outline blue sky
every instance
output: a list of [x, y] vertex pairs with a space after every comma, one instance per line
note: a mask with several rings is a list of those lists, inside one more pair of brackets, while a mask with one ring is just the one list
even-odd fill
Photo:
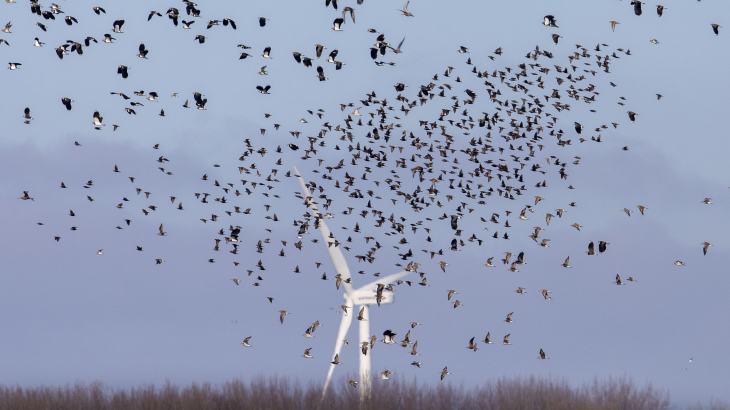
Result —
[[[296, 165], [306, 180], [324, 184], [334, 218], [326, 222], [341, 243], [352, 236], [351, 251], [345, 253], [357, 284], [400, 270], [398, 253], [412, 249], [431, 287], [398, 285], [395, 304], [371, 309], [371, 333], [394, 329], [400, 342], [414, 320], [424, 324], [411, 331], [425, 366], [415, 369], [405, 348], [377, 344], [372, 353], [373, 371], [390, 370], [405, 378], [436, 384], [439, 370], [448, 365], [450, 382], [474, 385], [491, 377], [538, 375], [564, 377], [576, 384], [602, 377], [627, 375], [669, 390], [677, 402], [730, 398], [725, 387], [730, 380], [727, 346], [728, 278], [728, 144], [723, 125], [728, 40], [722, 27], [716, 37], [709, 26], [729, 16], [730, 3], [670, 0], [661, 19], [649, 5], [636, 17], [628, 1], [410, 2], [411, 18], [400, 15], [394, 2], [367, 0], [360, 6], [353, 0], [339, 3], [356, 9], [357, 24], [348, 21], [338, 33], [330, 28], [339, 13], [319, 2], [198, 2], [202, 15], [189, 31], [172, 25], [166, 16], [147, 21], [148, 11], [182, 5], [166, 2], [102, 4], [107, 13], [97, 17], [88, 1], [62, 2], [62, 11], [80, 21], [74, 26], [32, 15], [26, 3], [0, 5], [1, 25], [12, 20], [11, 34], [1, 33], [0, 55], [22, 67], [0, 72], [5, 98], [1, 99], [0, 172], [2, 176], [0, 286], [0, 383], [32, 385], [99, 379], [119, 387], [162, 382], [218, 381], [261, 374], [282, 374], [318, 382], [324, 381], [340, 319], [341, 291], [320, 276], [336, 274], [317, 231], [311, 228], [301, 252], [293, 247], [306, 206], [295, 196], [300, 184], [284, 175]], [[439, 183], [441, 208], [434, 205], [416, 213], [382, 182], [387, 178], [400, 179], [404, 193], [430, 186], [411, 177], [410, 165], [391, 174], [396, 159], [426, 152], [407, 147], [390, 155], [403, 129], [436, 146], [440, 131], [429, 138], [417, 121], [433, 121], [454, 101], [439, 96], [403, 115], [393, 84], [408, 84], [404, 96], [415, 102], [420, 85], [449, 83], [462, 102], [467, 87], [479, 94], [474, 105], [460, 106], [454, 120], [465, 107], [474, 119], [495, 111], [482, 82], [489, 80], [509, 99], [522, 99], [493, 77], [478, 79], [470, 72], [515, 69], [537, 45], [556, 57], [536, 62], [549, 69], [543, 90], [529, 86], [536, 97], [558, 89], [572, 109], [560, 112], [545, 104], [572, 145], [560, 148], [547, 134], [533, 161], [548, 171], [544, 176], [524, 170], [526, 190], [515, 202], [492, 196], [482, 206], [471, 200], [460, 224], [463, 241], [474, 234], [485, 240], [481, 247], [471, 241], [459, 252], [448, 251], [453, 232], [442, 214], [454, 214], [462, 196], [449, 190], [448, 181]], [[355, 161], [336, 131], [328, 132], [314, 159], [303, 160], [303, 151], [327, 122], [336, 127], [372, 91], [393, 106], [386, 123], [400, 123], [389, 143], [365, 138], [372, 127], [353, 127], [355, 142], [388, 152], [387, 166]], [[604, 55], [621, 48], [632, 52], [612, 61], [611, 74], [597, 73], [574, 87], [596, 86], [597, 102], [589, 105], [567, 98], [568, 83], [556, 84], [554, 64], [566, 67], [578, 43], [591, 53], [599, 42]], [[359, 217], [365, 205], [320, 177], [343, 159], [346, 166], [329, 174], [342, 183], [346, 172], [357, 178], [355, 188], [374, 190], [373, 208], [405, 219], [406, 235], [386, 235], [371, 216]], [[117, 18], [126, 21], [114, 44], [94, 44], [59, 61], [53, 49], [68, 40], [102, 39]], [[460, 164], [442, 163], [435, 151], [436, 172], [474, 169], [459, 151], [488, 130], [475, 127], [468, 135], [449, 125]], [[397, 65], [377, 67], [368, 54], [376, 36], [366, 29], [382, 31], [392, 45], [405, 38], [401, 54], [381, 58]], [[230, 244], [213, 251], [218, 231], [233, 225], [244, 227], [238, 256], [229, 254]], [[313, 57], [315, 43], [328, 47], [319, 61], [329, 79], [320, 83], [315, 70], [294, 62], [292, 51]], [[357, 346], [345, 348], [334, 377], [357, 372]], [[488, 331], [496, 343], [508, 332], [513, 346], [481, 345], [478, 353], [465, 349], [471, 336], [482, 340]], [[355, 256], [371, 249], [364, 236], [374, 236], [382, 246], [374, 263], [358, 263]], [[507, 252], [525, 252], [525, 264], [514, 274], [498, 260]], [[181, 108], [197, 91], [209, 98], [205, 111]], [[610, 242], [606, 254], [586, 256], [589, 240]], [[238, 197], [213, 185], [214, 180], [253, 190]], [[526, 236], [538, 225], [551, 247], [541, 248]], [[568, 180], [559, 180], [558, 167], [544, 161], [552, 155], [567, 163]], [[515, 217], [536, 195], [544, 197], [523, 222]], [[233, 18], [239, 27], [204, 27], [208, 19]], [[263, 157], [255, 152], [241, 162], [246, 140], [269, 152]], [[125, 114], [128, 102], [109, 92], [122, 92], [145, 105]], [[577, 142], [603, 123], [602, 142]], [[324, 60], [333, 48], [345, 66], [338, 71]], [[159, 92], [158, 104], [133, 95], [138, 90]], [[558, 208], [569, 211], [546, 226], [543, 215]], [[311, 340], [301, 336], [316, 319], [323, 325]], [[94, 131], [91, 114], [99, 110], [107, 127]], [[237, 44], [251, 45], [251, 58], [239, 61]], [[649, 208], [644, 216], [619, 212], [640, 204]], [[455, 310], [445, 297], [449, 288], [464, 305]], [[616, 274], [638, 280], [625, 286], [612, 286]], [[140, 41], [150, 50], [148, 61], [135, 57]], [[541, 25], [546, 14], [555, 15], [559, 29]], [[121, 64], [131, 66], [128, 80], [115, 73]], [[270, 96], [257, 93], [256, 85], [272, 85]], [[31, 125], [23, 124], [23, 108], [31, 107]], [[59, 102], [63, 96], [75, 100], [70, 112]], [[494, 129], [493, 146], [508, 147]], [[256, 242], [268, 238], [263, 255], [256, 252]], [[574, 120], [586, 126], [583, 135], [574, 134]], [[280, 309], [291, 312], [282, 326], [277, 319]], [[541, 288], [551, 289], [552, 302], [541, 299]], [[445, 250], [432, 259], [420, 249]], [[236, 205], [252, 213], [227, 215]], [[494, 213], [500, 214], [500, 224], [484, 223]], [[259, 56], [266, 46], [272, 47], [271, 60]], [[505, 52], [493, 61], [488, 58], [498, 46]], [[535, 360], [541, 347], [552, 360]], [[17, 200], [26, 189], [36, 201]], [[263, 29], [256, 24], [259, 15], [270, 19]], [[204, 45], [193, 41], [197, 33], [208, 36]], [[636, 123], [629, 122], [627, 110], [639, 113]], [[211, 193], [206, 205], [193, 194]], [[366, 166], [373, 168], [366, 181], [359, 180]], [[503, 323], [506, 314], [514, 311], [515, 323]], [[703, 257], [701, 242], [715, 244]], [[311, 346], [314, 360], [299, 357]], [[169, 236], [155, 236], [162, 222]], [[322, 120], [306, 112], [324, 109]], [[265, 181], [275, 167], [277, 183]], [[455, 68], [450, 78], [442, 77], [448, 65]], [[528, 289], [525, 296], [513, 292], [519, 285]], [[49, 27], [44, 33], [34, 24], [39, 20]], [[365, 123], [373, 106], [361, 109]], [[490, 236], [510, 232], [510, 241]], [[238, 344], [252, 335], [250, 349]], [[426, 242], [423, 227], [430, 228], [431, 243]], [[559, 266], [570, 255], [571, 270]], [[295, 152], [285, 146], [291, 142], [303, 148]], [[33, 48], [35, 36], [47, 45]], [[266, 64], [269, 76], [255, 74]], [[493, 256], [496, 268], [482, 266]], [[140, 209], [156, 205], [147, 217]], [[415, 235], [409, 227], [424, 221]], [[621, 22], [612, 33], [609, 20]], [[444, 274], [437, 262], [450, 263]], [[563, 36], [554, 46], [551, 33]], [[355, 103], [342, 113], [339, 104]], [[347, 338], [357, 339], [355, 325]], [[471, 54], [455, 52], [464, 45]], [[533, 188], [545, 179], [547, 188]]]

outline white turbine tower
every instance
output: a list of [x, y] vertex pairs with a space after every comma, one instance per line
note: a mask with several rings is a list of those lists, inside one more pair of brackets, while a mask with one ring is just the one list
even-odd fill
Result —
[[[338, 246], [329, 245], [334, 241], [334, 237], [327, 227], [322, 216], [313, 202], [312, 197], [304, 181], [300, 175], [296, 167], [294, 168], [305, 196], [305, 202], [319, 222], [319, 229], [325, 242], [328, 246], [328, 251], [337, 272], [340, 276], [345, 292], [344, 296], [348, 309], [348, 313], [343, 314], [336, 341], [332, 359], [341, 352], [344, 339], [351, 324], [353, 315], [357, 312], [355, 305], [363, 311], [359, 326], [359, 344], [370, 339], [369, 320], [369, 309], [368, 304], [377, 304], [376, 291], [378, 283], [386, 284], [407, 275], [410, 272], [404, 271], [381, 278], [357, 289], [353, 289], [351, 282], [351, 275], [343, 254]], [[361, 398], [369, 397], [371, 386], [370, 371], [371, 367], [370, 354], [366, 355], [359, 353], [359, 383]], [[323, 389], [323, 398], [326, 393], [335, 365], [331, 363]], [[387, 296], [383, 296], [380, 303], [392, 303], [393, 299], [392, 293]]]

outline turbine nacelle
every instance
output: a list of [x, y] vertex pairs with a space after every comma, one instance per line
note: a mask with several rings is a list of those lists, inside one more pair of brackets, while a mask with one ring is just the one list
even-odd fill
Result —
[[[403, 271], [398, 273], [383, 277], [348, 293], [345, 293], [344, 298], [356, 305], [361, 305], [378, 304], [377, 297], [377, 289], [379, 283], [385, 284], [393, 282], [410, 273], [410, 272]], [[380, 300], [380, 304], [384, 304], [393, 303], [394, 299], [394, 292], [383, 292]]]
[[[362, 288], [355, 291], [348, 295], [345, 295], [344, 298], [350, 302], [356, 305], [361, 305], [378, 304], [377, 299], [376, 292], [375, 288], [371, 289], [362, 289]], [[380, 301], [380, 305], [394, 302], [393, 301], [393, 293], [389, 293], [388, 295], [383, 295]]]

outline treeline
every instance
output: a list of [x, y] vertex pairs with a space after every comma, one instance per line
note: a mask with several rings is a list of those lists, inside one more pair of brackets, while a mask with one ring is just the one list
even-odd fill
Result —
[[[286, 378], [274, 377], [269, 378], [259, 377], [247, 382], [235, 380], [215, 386], [207, 383], [179, 387], [169, 382], [162, 386], [146, 385], [129, 389], [115, 389], [100, 382], [80, 383], [63, 387], [40, 387], [0, 386], [0, 410], [249, 410], [280, 410], [284, 409], [319, 410], [364, 410], [368, 409], [389, 410], [572, 410], [668, 410], [676, 408], [670, 404], [669, 394], [650, 385], [639, 387], [629, 379], [623, 378], [599, 381], [572, 388], [567, 382], [537, 377], [502, 379], [487, 382], [478, 387], [468, 389], [445, 383], [429, 385], [395, 379], [386, 381], [374, 380], [371, 397], [361, 403], [359, 390], [342, 380], [333, 384], [324, 399], [319, 385], [311, 383], [305, 387]], [[696, 406], [687, 410], [730, 410], [727, 405], [716, 403], [708, 407]]]

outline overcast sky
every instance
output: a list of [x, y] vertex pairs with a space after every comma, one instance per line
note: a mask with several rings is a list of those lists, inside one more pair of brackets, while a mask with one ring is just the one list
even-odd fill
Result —
[[[637, 17], [629, 0], [482, 2], [413, 0], [408, 7], [415, 17], [402, 16], [399, 3], [383, 0], [341, 1], [337, 12], [320, 1], [198, 2], [201, 15], [189, 31], [173, 25], [166, 15], [146, 21], [150, 11], [185, 6], [175, 2], [94, 2], [64, 0], [55, 21], [31, 14], [27, 1], [0, 5], [0, 26], [11, 20], [11, 33], [0, 33], [3, 62], [22, 63], [19, 70], [0, 70], [2, 86], [0, 156], [0, 233], [0, 383], [30, 386], [100, 380], [121, 387], [160, 382], [222, 381], [259, 375], [284, 375], [322, 383], [327, 372], [341, 316], [342, 291], [335, 289], [333, 268], [320, 235], [311, 224], [300, 251], [293, 247], [305, 209], [298, 180], [284, 175], [296, 165], [305, 179], [325, 186], [334, 217], [326, 222], [342, 245], [357, 287], [416, 260], [432, 285], [397, 285], [394, 304], [371, 308], [371, 333], [392, 329], [400, 342], [413, 321], [423, 323], [410, 334], [418, 343], [422, 368], [412, 367], [409, 349], [378, 343], [371, 353], [374, 372], [393, 370], [397, 376], [435, 384], [444, 365], [452, 373], [446, 381], [473, 386], [494, 377], [540, 375], [565, 378], [575, 384], [623, 374], [668, 390], [678, 403], [730, 398], [728, 266], [729, 142], [725, 134], [728, 34], [714, 35], [710, 23], [727, 24], [730, 2], [667, 0], [662, 18], [648, 3]], [[417, 213], [383, 181], [397, 178], [407, 194], [431, 186], [411, 177], [413, 147], [390, 154], [404, 130], [435, 146], [444, 142], [438, 127], [429, 138], [418, 120], [434, 122], [454, 101], [438, 97], [404, 115], [393, 84], [408, 84], [402, 95], [415, 102], [421, 84], [452, 85], [445, 93], [466, 100], [465, 88], [477, 92], [477, 99], [446, 118], [456, 120], [465, 107], [475, 120], [496, 112], [483, 83], [486, 79], [502, 90], [501, 100], [527, 98], [501, 84], [499, 78], [477, 78], [471, 71], [506, 70], [524, 62], [549, 67], [544, 89], [528, 86], [538, 99], [558, 88], [571, 109], [558, 112], [547, 101], [545, 110], [558, 120], [533, 159], [547, 174], [524, 171], [526, 190], [514, 202], [494, 195], [481, 204], [470, 199], [459, 223], [466, 246], [459, 253], [448, 250], [454, 234], [443, 214], [454, 215], [465, 196], [448, 188], [449, 173], [439, 185], [439, 202]], [[388, 144], [365, 137], [372, 127], [353, 124], [355, 143], [389, 153], [384, 167], [353, 158], [339, 132], [330, 131], [309, 160], [303, 153], [327, 122], [335, 128], [373, 91], [394, 107], [385, 123], [401, 124]], [[577, 44], [600, 56], [617, 52], [608, 75], [595, 66], [595, 57], [574, 60], [575, 76], [587, 75], [575, 88], [596, 87], [596, 102], [589, 105], [566, 96], [570, 82], [557, 85], [554, 65], [568, 68]], [[486, 128], [462, 130], [440, 121], [456, 139], [447, 164], [434, 152], [436, 170], [468, 173], [476, 167], [463, 152], [472, 138], [486, 138]], [[405, 236], [375, 225], [376, 217], [359, 215], [367, 202], [342, 191], [346, 171], [385, 219], [392, 213], [405, 225]], [[405, 37], [401, 52], [377, 58], [397, 65], [376, 66], [368, 53], [376, 37], [366, 29], [378, 29], [395, 46]], [[334, 378], [357, 372], [357, 326], [354, 322]], [[224, 242], [216, 253], [214, 240], [231, 225], [243, 226], [238, 255]], [[53, 49], [70, 40], [81, 42], [89, 35], [100, 41], [59, 60]], [[525, 252], [525, 263], [513, 274], [499, 259], [507, 252]], [[332, 22], [346, 5], [355, 8], [356, 24], [348, 18], [342, 32], [332, 31]], [[126, 20], [113, 45], [100, 42], [117, 18]], [[382, 246], [372, 264], [355, 259], [375, 246], [364, 237], [373, 236]], [[593, 257], [585, 254], [589, 241], [609, 241], [608, 252]], [[471, 336], [481, 341], [489, 331], [495, 344], [472, 351], [465, 349]], [[497, 127], [491, 130], [493, 147], [503, 147], [510, 167], [510, 152]], [[528, 236], [539, 225], [551, 247], [539, 247]], [[544, 198], [522, 222], [516, 216], [537, 195]], [[232, 18], [239, 28], [205, 26], [208, 20]], [[554, 54], [554, 58], [524, 59], [537, 46]], [[296, 51], [313, 58], [315, 67], [306, 68], [291, 56]], [[568, 180], [560, 179], [552, 155], [567, 163]], [[194, 109], [193, 91], [205, 94], [206, 111]], [[316, 319], [323, 324], [312, 340], [301, 336]], [[245, 141], [268, 152], [238, 159], [247, 149]], [[559, 147], [551, 131], [562, 130], [571, 145]], [[107, 125], [95, 131], [91, 116], [98, 109]], [[454, 309], [445, 296], [450, 288], [464, 305]], [[637, 279], [626, 286], [612, 285], [616, 274]], [[473, 182], [497, 189], [500, 180], [481, 177]], [[342, 71], [324, 60], [336, 48]], [[559, 29], [541, 25], [547, 14], [555, 15]], [[239, 61], [240, 43], [251, 47], [251, 57]], [[547, 226], [543, 214], [568, 211]], [[157, 91], [159, 103], [132, 94]], [[150, 51], [146, 60], [135, 56], [142, 41]], [[115, 73], [119, 65], [130, 66], [127, 80]], [[323, 66], [328, 81], [317, 80], [315, 66]], [[32, 123], [24, 125], [23, 108], [31, 108]], [[415, 256], [405, 262], [397, 255], [411, 248]], [[481, 162], [500, 159], [498, 152], [480, 156]], [[257, 92], [255, 86], [271, 85], [270, 96]], [[61, 104], [62, 96], [74, 100], [71, 112]], [[262, 254], [256, 252], [257, 241], [269, 238]], [[377, 109], [362, 107], [363, 123]], [[315, 43], [328, 47], [317, 61]], [[535, 360], [541, 347], [552, 360]], [[194, 193], [209, 193], [208, 203], [201, 203]], [[583, 135], [575, 134], [573, 122], [584, 124]], [[79, 24], [65, 25], [64, 16], [75, 16]], [[345, 166], [322, 179], [343, 158]], [[494, 212], [500, 214], [499, 224], [486, 222]], [[551, 290], [552, 301], [542, 299], [542, 288]], [[107, 11], [99, 17], [91, 10], [97, 4]], [[400, 157], [407, 158], [406, 168], [395, 168]], [[278, 310], [291, 312], [280, 325]], [[197, 33], [207, 36], [204, 44], [193, 41]], [[704, 257], [701, 242], [714, 244]], [[509, 332], [511, 347], [498, 343]], [[432, 258], [421, 249], [445, 252]], [[161, 222], [168, 236], [155, 236]], [[133, 98], [127, 101], [109, 92], [121, 92]], [[18, 200], [26, 190], [35, 201]], [[227, 213], [237, 206], [251, 214]], [[559, 266], [570, 255], [571, 270]], [[309, 346], [314, 359], [300, 357]], [[251, 335], [251, 348], [238, 344]], [[270, 45], [272, 59], [260, 57]], [[485, 242], [466, 242], [474, 234]], [[482, 266], [493, 256], [495, 268]], [[256, 75], [264, 64], [269, 76]], [[47, 44], [33, 48], [34, 37]], [[510, 311], [516, 323], [503, 322]], [[259, 16], [270, 18], [261, 29]], [[621, 22], [612, 33], [610, 20]], [[632, 124], [628, 110], [639, 114]], [[410, 227], [423, 221], [415, 235]], [[528, 294], [513, 293], [521, 285]]]

